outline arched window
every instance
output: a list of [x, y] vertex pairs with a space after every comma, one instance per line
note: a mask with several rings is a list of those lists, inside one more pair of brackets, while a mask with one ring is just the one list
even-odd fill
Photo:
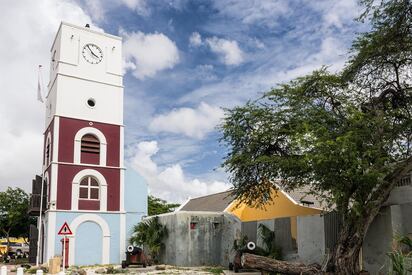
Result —
[[107, 182], [104, 176], [99, 172], [93, 169], [83, 169], [78, 172], [74, 177], [72, 183], [71, 206], [71, 210], [92, 210], [107, 211]]
[[100, 158], [100, 143], [99, 139], [95, 136], [91, 134], [87, 134], [82, 137], [81, 142], [81, 163], [98, 164], [99, 164]]
[[47, 136], [44, 151], [44, 165], [48, 166], [50, 163], [52, 158], [51, 145], [51, 133], [49, 132]]
[[86, 127], [81, 129], [76, 133], [74, 141], [74, 158], [73, 160], [75, 164], [85, 163], [88, 164], [93, 164], [102, 166], [106, 166], [107, 142], [105, 137], [103, 133], [99, 130], [95, 128], [91, 127]]
[[50, 141], [48, 138], [46, 146], [46, 153], [45, 151], [46, 157], [45, 156], [46, 161], [46, 165], [48, 165], [50, 161], [50, 153], [51, 155], [50, 148]]
[[95, 200], [99, 200], [100, 196], [100, 187], [98, 182], [97, 179], [91, 176], [86, 176], [80, 181], [79, 192], [79, 199]]

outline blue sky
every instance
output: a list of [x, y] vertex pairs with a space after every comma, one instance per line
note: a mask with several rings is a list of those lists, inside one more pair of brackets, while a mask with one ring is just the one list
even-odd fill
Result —
[[[357, 33], [366, 28], [352, 19], [361, 12], [355, 0], [336, 1], [328, 0], [277, 0], [245, 1], [241, 0], [175, 1], [124, 0], [120, 1], [78, 0], [51, 1], [41, 0], [38, 5], [17, 3], [9, 9], [11, 14], [21, 12], [21, 8], [31, 9], [33, 19], [20, 27], [28, 34], [35, 26], [29, 22], [38, 20], [39, 25], [44, 24], [48, 31], [43, 35], [46, 45], [51, 44], [52, 35], [57, 29], [60, 20], [81, 24], [89, 20], [93, 27], [102, 29], [108, 33], [122, 36], [124, 43], [124, 65], [126, 144], [126, 155], [128, 163], [148, 180], [150, 189], [153, 194], [172, 201], [182, 201], [189, 196], [194, 197], [229, 188], [227, 176], [219, 167], [226, 150], [218, 141], [220, 135], [216, 127], [223, 115], [222, 109], [245, 103], [249, 99], [253, 99], [278, 84], [309, 72], [324, 65], [335, 71], [342, 67], [352, 40]], [[22, 180], [11, 176], [2, 178], [0, 172], [0, 181]], [[35, 118], [40, 117], [37, 105], [33, 110]], [[9, 53], [0, 49], [0, 57], [6, 57]], [[49, 19], [38, 19], [42, 14], [50, 14]], [[13, 126], [3, 129], [14, 135]], [[37, 128], [29, 133], [38, 133]], [[33, 63], [41, 61], [33, 59]]]

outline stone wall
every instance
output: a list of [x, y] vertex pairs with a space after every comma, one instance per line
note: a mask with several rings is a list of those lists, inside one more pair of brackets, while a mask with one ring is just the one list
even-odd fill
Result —
[[173, 213], [159, 215], [160, 222], [167, 226], [169, 234], [168, 238], [165, 243], [166, 247], [161, 259], [163, 263], [179, 266], [192, 266], [213, 265], [228, 266], [229, 262], [233, 260], [234, 252], [232, 249], [234, 239], [240, 237], [241, 227], [241, 223], [239, 219], [232, 215], [227, 213], [199, 212], [180, 211]]

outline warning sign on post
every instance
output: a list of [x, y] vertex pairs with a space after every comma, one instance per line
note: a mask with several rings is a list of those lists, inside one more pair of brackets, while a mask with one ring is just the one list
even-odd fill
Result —
[[58, 235], [72, 235], [72, 232], [70, 228], [67, 223], [66, 221], [61, 228], [58, 233]]

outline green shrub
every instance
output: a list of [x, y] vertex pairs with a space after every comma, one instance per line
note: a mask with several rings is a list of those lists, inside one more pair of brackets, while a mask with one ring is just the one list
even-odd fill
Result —
[[141, 222], [139, 224], [134, 226], [134, 234], [130, 239], [130, 243], [134, 245], [138, 245], [142, 246], [149, 251], [150, 255], [155, 263], [158, 263], [160, 255], [165, 246], [164, 241], [168, 236], [168, 231], [166, 227], [160, 223], [159, 218], [156, 216]]
[[391, 265], [391, 275], [406, 275], [412, 273], [412, 239], [406, 236], [395, 236], [395, 240], [397, 244], [397, 248], [387, 254], [390, 259]]

